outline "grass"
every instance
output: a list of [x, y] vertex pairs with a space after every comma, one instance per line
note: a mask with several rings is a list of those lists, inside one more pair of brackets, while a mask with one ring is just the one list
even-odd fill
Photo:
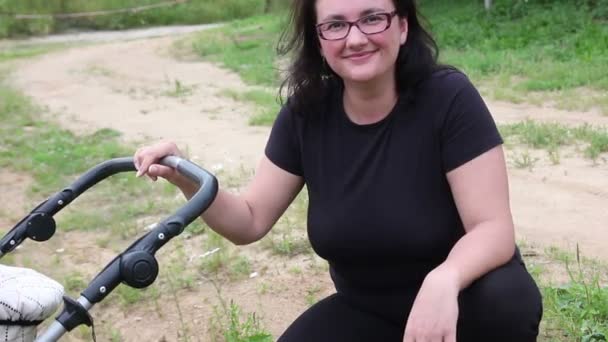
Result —
[[283, 19], [278, 16], [267, 15], [233, 21], [229, 25], [219, 28], [202, 32], [197, 35], [192, 44], [194, 51], [209, 60], [219, 63], [229, 69], [237, 72], [245, 82], [254, 85], [261, 85], [271, 87], [277, 87], [279, 80], [279, 71], [276, 65], [275, 49], [277, 34], [283, 26]]
[[55, 18], [50, 17], [32, 20], [16, 20], [12, 14], [39, 14], [72, 13], [124, 9], [161, 3], [157, 0], [102, 0], [80, 1], [35, 1], [5, 0], [0, 2], [0, 38], [13, 36], [40, 35], [77, 29], [102, 30], [117, 30], [137, 27], [184, 24], [198, 24], [230, 20], [264, 13], [265, 9], [272, 11], [285, 7], [283, 1], [271, 1], [271, 6], [266, 8], [266, 0], [223, 0], [220, 7], [216, 1], [208, 0], [191, 0], [183, 4], [136, 12], [115, 13], [111, 15], [104, 15], [75, 18]]
[[116, 73], [113, 71], [102, 65], [94, 64], [89, 64], [83, 71], [85, 75], [95, 76], [100, 77], [98, 76], [107, 77], [116, 77]]
[[263, 328], [259, 318], [253, 313], [243, 314], [239, 306], [232, 301], [227, 306], [222, 300], [222, 306], [219, 308], [216, 307], [214, 324], [217, 330], [223, 332], [223, 342], [273, 342], [272, 336]]
[[[102, 129], [88, 135], [78, 135], [66, 130], [51, 122], [41, 120], [39, 114], [42, 110], [34, 105], [26, 98], [0, 81], [0, 167], [32, 175], [34, 180], [29, 192], [34, 202], [41, 202], [46, 196], [62, 190], [90, 168], [105, 160], [132, 155], [135, 148], [126, 145], [120, 141], [120, 134], [114, 130]], [[147, 182], [135, 178], [133, 173], [114, 175], [84, 193], [58, 215], [58, 229], [66, 231], [93, 231], [110, 228], [112, 236], [128, 239], [140, 233], [137, 222], [141, 219], [152, 216], [157, 218], [168, 214], [181, 203], [175, 199], [176, 189], [159, 186], [153, 187]]]
[[[431, 23], [431, 29], [440, 47], [441, 61], [462, 69], [477, 84], [485, 95], [514, 102], [553, 102], [556, 106], [569, 109], [588, 110], [596, 107], [608, 115], [608, 54], [608, 28], [606, 16], [597, 18], [608, 5], [603, 3], [592, 9], [579, 5], [579, 1], [548, 3], [533, 1], [519, 1], [497, 0], [493, 11], [488, 14], [480, 3], [462, 0], [448, 1], [430, 0], [421, 3], [421, 10]], [[233, 21], [228, 26], [200, 33], [193, 43], [193, 50], [205, 59], [215, 62], [239, 74], [248, 84], [270, 87], [274, 92], [281, 80], [281, 62], [277, 60], [275, 47], [286, 16], [281, 13]], [[255, 124], [270, 124], [276, 113], [276, 103], [260, 104], [265, 119]], [[240, 93], [235, 97], [245, 97]]]
[[513, 159], [514, 166], [519, 169], [527, 169], [530, 171], [532, 171], [536, 163], [539, 159], [539, 158], [531, 156], [530, 152], [528, 151], [524, 151], [520, 153], [516, 153]]
[[247, 278], [252, 272], [252, 267], [251, 263], [248, 258], [242, 255], [238, 255], [232, 262], [230, 266], [229, 273], [233, 279], [240, 279]]
[[179, 98], [183, 98], [188, 96], [192, 94], [196, 87], [195, 85], [187, 85], [183, 83], [178, 79], [174, 79], [172, 82], [169, 80], [165, 81], [170, 85], [169, 89], [163, 92], [163, 95], [171, 97]]
[[[566, 284], [553, 284], [543, 283], [540, 279], [545, 271], [536, 266], [532, 271], [541, 286], [545, 302], [545, 320], [547, 327], [543, 332], [546, 336], [538, 340], [545, 341], [601, 341], [606, 335], [605, 329], [608, 310], [606, 305], [607, 289], [601, 286], [599, 275], [587, 272], [582, 259], [578, 258], [574, 270], [570, 265], [564, 268], [569, 271], [571, 281]], [[263, 327], [260, 318], [254, 313], [244, 313], [235, 302], [217, 308], [214, 317], [219, 340], [240, 342], [271, 341], [272, 337]], [[562, 136], [593, 141], [593, 137], [599, 134], [589, 127], [564, 128], [560, 126], [536, 127], [537, 123], [530, 122], [519, 126], [508, 127], [509, 134], [521, 136], [527, 144], [540, 148], [568, 143]], [[284, 236], [288, 246], [295, 244], [297, 233], [301, 230], [300, 225], [305, 219], [307, 196], [303, 192], [267, 239], [279, 239]], [[195, 277], [184, 267], [187, 263], [182, 244], [177, 243], [169, 267], [163, 270], [163, 279], [170, 279], [172, 288], [176, 291], [193, 289], [196, 285]], [[163, 284], [158, 284], [143, 292], [123, 286], [118, 287], [110, 302], [116, 302], [125, 309], [159, 297], [160, 293], [157, 286], [165, 287]], [[249, 259], [229, 253], [218, 256], [216, 261], [231, 280], [230, 274], [244, 276], [252, 270]], [[205, 235], [202, 246], [204, 251], [219, 247], [223, 250], [229, 250], [225, 240], [201, 226], [198, 230]], [[76, 293], [87, 285], [81, 273], [75, 272], [65, 276], [63, 283], [68, 291]], [[573, 257], [563, 251], [553, 250], [548, 255], [554, 260], [572, 265]], [[310, 305], [317, 300], [321, 288], [313, 286], [307, 289], [304, 295], [305, 302]], [[35, 108], [13, 105], [27, 101], [13, 93], [13, 97], [6, 98], [11, 104], [11, 109], [30, 108], [26, 112], [35, 112]], [[271, 251], [291, 257], [297, 253], [270, 244]], [[129, 189], [131, 180], [127, 177], [119, 187]], [[190, 332], [183, 321], [180, 330], [187, 337]], [[302, 269], [291, 272], [298, 276], [307, 276]], [[141, 211], [155, 210], [158, 208], [142, 206]], [[24, 169], [24, 172], [33, 173], [32, 169]], [[119, 332], [113, 331], [112, 336], [119, 336]], [[268, 291], [267, 285], [259, 291]], [[69, 139], [79, 139], [68, 134]], [[137, 207], [125, 210], [137, 210]], [[12, 124], [9, 119], [5, 124]], [[20, 156], [13, 156], [17, 161]], [[292, 232], [292, 237], [285, 232]], [[594, 265], [596, 271], [601, 269]], [[41, 181], [49, 181], [43, 177]], [[45, 185], [40, 189], [48, 189]], [[168, 187], [161, 191], [169, 191]], [[33, 262], [22, 261], [28, 264]]]
[[[579, 125], [574, 127], [561, 124], [557, 122], [538, 122], [531, 120], [512, 124], [501, 125], [499, 128], [501, 135], [511, 143], [520, 143], [526, 146], [538, 149], [545, 149], [549, 154], [554, 164], [559, 162], [558, 148], [568, 145], [579, 144], [583, 145], [582, 152], [584, 156], [595, 161], [602, 153], [608, 152], [608, 129], [601, 127], [594, 127], [588, 124]], [[530, 157], [523, 160], [531, 161]], [[523, 164], [529, 164], [527, 161]]]
[[110, 339], [111, 342], [119, 342], [123, 341], [123, 338], [119, 331], [114, 329], [111, 329], [110, 334], [111, 334]]
[[570, 253], [553, 248], [548, 254], [553, 258], [562, 262], [570, 280], [564, 284], [546, 284], [539, 280], [543, 294], [544, 318], [547, 324], [545, 331], [559, 341], [586, 341], [593, 342], [606, 341], [608, 337], [608, 288], [600, 282], [607, 282], [606, 275], [607, 269], [605, 265], [600, 265], [596, 262], [586, 262], [582, 260], [578, 246], [573, 257]]
[[73, 296], [77, 295], [86, 288], [87, 284], [83, 275], [78, 272], [73, 272], [66, 275], [61, 283], [64, 287], [67, 294]]
[[51, 123], [42, 121], [34, 113], [41, 111], [30, 103], [28, 99], [24, 97], [4, 84], [0, 84], [0, 120], [4, 123], [0, 128], [0, 167], [9, 167], [20, 172], [26, 172], [32, 174], [38, 186], [32, 190], [36, 192], [47, 193], [69, 183], [67, 182], [75, 175], [83, 172], [100, 162], [107, 159], [129, 155], [131, 151], [120, 145], [117, 132], [109, 129], [102, 129], [90, 135], [84, 136], [78, 136]]
[[239, 305], [233, 300], [227, 301], [222, 293], [222, 288], [220, 284], [212, 278], [206, 278], [209, 283], [213, 286], [216, 292], [216, 296], [219, 303], [213, 307], [213, 314], [210, 320], [211, 341], [221, 342], [273, 342], [272, 336], [264, 327], [259, 317], [255, 312], [251, 313], [243, 313]]
[[203, 239], [202, 251], [206, 252], [202, 255], [202, 259], [199, 264], [198, 269], [204, 276], [218, 278], [222, 277], [232, 281], [238, 281], [247, 279], [252, 272], [252, 265], [250, 260], [244, 255], [240, 255], [237, 248], [220, 235], [210, 229], [205, 232]]
[[[41, 120], [34, 114], [40, 111], [25, 98], [5, 85], [0, 83], [0, 166], [34, 175], [35, 185], [30, 192], [35, 197], [56, 190], [95, 163], [115, 155], [128, 155], [133, 151], [120, 143], [117, 131], [101, 130], [92, 135], [78, 136]], [[590, 272], [578, 256], [573, 267], [573, 258], [566, 253], [553, 251], [549, 256], [554, 261], [563, 262], [571, 280], [566, 284], [551, 284], [541, 281], [545, 271], [541, 266], [531, 267], [531, 271], [540, 284], [545, 300], [546, 335], [540, 340], [549, 341], [606, 341], [608, 309], [606, 304], [607, 290], [597, 273]], [[208, 46], [198, 42], [198, 48], [208, 58], [221, 61], [227, 52], [233, 59], [226, 66], [247, 75], [249, 84], [276, 87], [277, 78], [264, 70], [276, 72], [276, 59], [259, 59], [268, 69], [258, 69], [256, 53], [272, 53], [267, 44], [278, 18], [260, 17], [239, 22], [231, 27], [217, 30], [224, 37]], [[105, 190], [92, 194], [90, 210], [64, 216], [59, 227], [68, 230], [95, 230], [104, 227], [102, 212], [107, 213], [114, 211], [105, 206], [112, 201], [124, 204], [109, 219], [114, 222], [127, 217], [145, 218], [151, 215], [158, 215], [163, 206], [157, 206], [154, 201], [135, 201], [145, 197], [154, 198], [147, 185], [130, 177], [117, 177]], [[200, 270], [207, 274], [225, 274], [230, 281], [237, 281], [252, 271], [252, 263], [245, 257], [234, 253], [223, 239], [200, 224], [191, 230], [201, 235], [203, 251], [220, 247], [220, 251], [202, 260], [200, 268], [186, 269], [187, 260], [181, 244], [177, 244], [169, 268], [161, 269], [164, 281], [177, 291], [193, 289], [197, 283], [196, 273]], [[524, 123], [501, 126], [501, 133], [508, 138], [536, 149], [546, 149], [551, 153], [568, 144], [583, 144], [583, 153], [592, 159], [607, 151], [608, 139], [605, 129], [588, 126], [568, 127], [555, 123], [545, 124], [529, 121]], [[273, 253], [289, 257], [311, 252], [306, 237], [301, 235], [305, 220], [307, 199], [303, 193], [261, 245]], [[260, 318], [254, 314], [244, 314], [235, 302], [218, 307], [215, 318], [220, 341], [270, 341], [271, 337], [262, 326]], [[114, 296], [124, 308], [160, 295], [156, 287], [150, 287], [149, 292], [140, 292], [120, 286]], [[223, 94], [242, 101], [248, 101], [265, 108], [275, 106], [268, 91], [257, 90], [240, 93], [227, 91]], [[120, 231], [124, 240], [138, 233], [135, 221], [128, 221], [113, 229], [112, 236]], [[64, 283], [74, 291], [81, 290], [86, 284], [78, 272], [67, 276]], [[304, 296], [307, 303], [312, 305], [320, 291], [320, 287], [309, 287]], [[529, 154], [520, 161], [526, 167], [533, 166], [533, 159]], [[473, 70], [470, 74], [490, 80], [493, 73], [483, 74]], [[586, 86], [601, 88], [601, 84], [593, 77]], [[529, 89], [512, 86], [513, 96]], [[500, 78], [521, 77], [507, 70]], [[115, 244], [105, 238], [98, 243], [108, 246]], [[173, 88], [181, 95], [183, 87], [173, 83]], [[273, 107], [263, 123], [271, 123]], [[315, 267], [327, 273], [327, 263]], [[295, 275], [307, 272], [295, 268], [290, 271]], [[269, 286], [263, 282], [260, 292], [269, 291]], [[181, 333], [188, 333], [182, 317]], [[120, 339], [120, 334], [112, 331], [112, 339]], [[112, 185], [120, 189], [120, 193], [109, 190]], [[32, 265], [25, 257], [20, 263]], [[243, 183], [241, 177], [230, 182]], [[162, 194], [167, 194], [168, 188], [161, 188]], [[522, 78], [517, 84], [523, 84], [528, 81]], [[256, 28], [258, 21], [264, 24]], [[236, 55], [247, 53], [246, 57]], [[115, 197], [123, 193], [125, 197]], [[221, 44], [234, 44], [227, 47]]]
[[[34, 180], [28, 196], [38, 203], [48, 195], [62, 189], [91, 167], [104, 160], [131, 155], [134, 148], [122, 143], [117, 132], [105, 128], [90, 135], [77, 135], [41, 118], [41, 109], [32, 104], [29, 100], [2, 81], [0, 85], [0, 167], [31, 175]], [[138, 235], [142, 234], [141, 223], [163, 217], [180, 204], [175, 200], [176, 188], [162, 183], [155, 187], [131, 174], [114, 176], [87, 191], [56, 217], [59, 234], [67, 234], [73, 231], [83, 232], [103, 248], [108, 248], [118, 253]], [[176, 249], [171, 249], [170, 262], [161, 264], [161, 273], [172, 282], [161, 281], [143, 291], [120, 285], [101, 306], [117, 306], [125, 310], [144, 302], [157, 301], [161, 290], [168, 286], [177, 290], [194, 288], [196, 282], [192, 273], [184, 269], [186, 259], [179, 238], [171, 244]], [[77, 270], [69, 270], [60, 266], [60, 258], [56, 256], [45, 261], [32, 261], [26, 255], [8, 254], [1, 262], [40, 270], [47, 262], [49, 276], [60, 279], [70, 297], [76, 297], [87, 286], [89, 279]], [[201, 223], [196, 223], [183, 237], [192, 237], [205, 231]], [[235, 272], [242, 272], [246, 265], [240, 258]], [[68, 249], [61, 257], [68, 257], [72, 251]], [[53, 245], [59, 238], [46, 242]], [[112, 339], [120, 337], [114, 333]], [[88, 259], [86, 255], [79, 256]]]
[[320, 285], [314, 285], [314, 286], [306, 290], [306, 293], [305, 300], [308, 305], [308, 306], [312, 306], [320, 300], [319, 295], [322, 289]]
[[168, 260], [159, 272], [159, 278], [162, 279], [162, 283], [170, 284], [170, 286], [173, 291], [178, 290], [193, 290], [196, 286], [196, 272], [184, 266], [189, 264], [189, 262], [183, 239], [176, 239], [172, 242], [171, 251], [167, 257]]
[[[475, 81], [502, 91], [489, 94], [498, 98], [509, 96], [510, 101], [530, 101], [532, 95], [548, 98], [572, 96], [581, 99], [580, 93], [602, 93], [593, 97], [591, 105], [583, 98], [572, 108], [588, 108], [596, 106], [606, 109], [608, 69], [604, 68], [608, 49], [604, 44], [606, 27], [570, 4], [554, 8], [540, 6], [527, 9], [528, 15], [497, 13], [488, 15], [469, 2], [457, 1], [449, 2], [429, 1], [423, 3], [423, 10], [433, 22], [433, 28], [443, 52], [443, 60], [464, 70]], [[268, 77], [279, 63], [272, 48], [279, 34], [280, 18], [268, 16], [238, 21], [233, 25], [200, 34], [195, 41], [194, 48], [203, 58], [216, 62], [237, 73], [251, 86], [277, 87], [279, 74], [275, 72], [275, 78]], [[539, 265], [530, 268], [543, 293], [546, 311], [542, 341], [599, 341], [606, 338], [600, 328], [606, 326], [605, 319], [608, 311], [598, 299], [593, 305], [600, 303], [597, 310], [582, 300], [581, 289], [585, 288], [593, 294], [586, 298], [602, 298], [607, 289], [592, 281], [572, 278], [569, 285], [544, 284], [541, 280], [545, 270]], [[534, 149], [545, 149], [554, 165], [560, 162], [560, 147], [575, 144], [581, 145], [583, 155], [594, 160], [608, 150], [606, 129], [584, 125], [572, 127], [556, 123], [526, 122], [500, 126], [501, 134], [512, 143], [521, 144]], [[296, 214], [290, 218], [286, 216], [261, 243], [275, 254], [293, 257], [299, 253], [299, 229], [295, 229], [305, 218]], [[223, 94], [237, 100], [254, 103], [269, 115], [264, 124], [270, 124], [278, 110], [270, 95], [264, 93], [261, 99], [250, 93], [239, 93], [227, 90]], [[516, 158], [516, 164], [522, 168], [533, 168], [537, 158], [526, 152]], [[315, 299], [316, 288], [308, 291], [305, 299], [310, 305]], [[249, 50], [261, 58], [252, 58], [241, 54]], [[566, 19], [574, 17], [573, 22], [564, 26]], [[553, 263], [560, 261], [556, 256], [550, 256]], [[547, 28], [534, 27], [535, 23], [541, 23]], [[257, 25], [258, 35], [250, 33]], [[269, 291], [264, 283], [261, 292]]]
[[277, 255], [289, 256], [292, 257], [301, 254], [308, 254], [312, 252], [312, 249], [308, 240], [306, 237], [295, 233], [293, 228], [286, 231], [272, 233], [269, 238], [265, 239], [265, 246]]
[[[448, 2], [435, 0], [426, 2], [422, 7], [432, 24], [432, 30], [442, 50], [443, 60], [464, 70], [472, 79], [486, 83], [500, 92], [491, 94], [500, 98], [505, 88], [510, 90], [509, 99], [525, 101], [536, 92], [546, 93], [545, 98], [559, 99], [565, 97], [576, 97], [580, 103], [586, 101], [576, 93], [581, 88], [586, 88], [603, 94], [594, 100], [607, 114], [608, 108], [604, 102], [608, 96], [608, 70], [604, 67], [608, 62], [608, 27], [605, 23], [606, 17], [598, 18], [594, 9], [581, 5], [581, 1], [559, 1], [548, 3], [537, 1], [495, 1], [495, 9], [488, 14], [476, 3], [460, 0]], [[608, 4], [600, 4], [595, 9], [606, 9]]]
[[231, 89], [227, 89], [220, 92], [220, 94], [238, 101], [252, 103], [258, 108], [257, 112], [250, 117], [249, 122], [250, 125], [265, 125], [267, 126], [272, 124], [280, 108], [279, 100], [276, 95], [264, 89], [254, 89], [243, 92], [238, 92]]
[[305, 231], [304, 224], [306, 221], [308, 202], [308, 194], [304, 189], [296, 198], [284, 214], [275, 225], [270, 233], [261, 241], [261, 245], [276, 255], [288, 256], [292, 257], [302, 254], [311, 254], [313, 251]]
[[38, 45], [23, 45], [11, 44], [4, 47], [0, 46], [0, 63], [22, 58], [25, 58], [37, 56], [57, 50], [64, 46], [60, 44]]

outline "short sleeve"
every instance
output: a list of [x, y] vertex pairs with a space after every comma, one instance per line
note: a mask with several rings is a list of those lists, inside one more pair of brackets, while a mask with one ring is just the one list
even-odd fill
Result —
[[446, 114], [441, 131], [441, 142], [443, 167], [446, 173], [460, 166], [493, 148], [503, 143], [497, 127], [487, 107], [478, 91], [464, 75], [456, 74], [460, 85], [459, 90], [456, 94]]
[[299, 176], [303, 175], [302, 169], [300, 141], [298, 131], [296, 125], [296, 118], [294, 113], [289, 109], [289, 105], [285, 104], [281, 109], [273, 125], [265, 150], [265, 154], [269, 160], [282, 169], [288, 172]]

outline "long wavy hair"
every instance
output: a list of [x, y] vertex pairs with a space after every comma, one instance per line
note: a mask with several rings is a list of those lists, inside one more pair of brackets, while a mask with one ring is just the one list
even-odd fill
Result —
[[[342, 83], [340, 77], [331, 70], [322, 57], [320, 50], [320, 43], [315, 26], [317, 21], [315, 5], [316, 1], [312, 0], [292, 0], [292, 7], [289, 22], [280, 37], [277, 51], [280, 56], [290, 57], [292, 61], [280, 88], [279, 94], [287, 95], [291, 109], [300, 112], [320, 106], [330, 94], [331, 90]], [[406, 43], [400, 47], [397, 59], [395, 72], [397, 91], [400, 96], [405, 96], [409, 102], [414, 98], [415, 88], [418, 83], [428, 77], [434, 71], [441, 68], [437, 61], [439, 52], [436, 42], [428, 31], [423, 27], [415, 0], [393, 0], [399, 18], [407, 18], [408, 26], [408, 37]]]

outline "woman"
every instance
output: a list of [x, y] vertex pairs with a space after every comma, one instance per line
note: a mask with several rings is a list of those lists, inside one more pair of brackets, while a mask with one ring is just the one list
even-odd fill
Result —
[[[291, 35], [285, 35], [285, 52], [295, 55], [286, 83], [290, 96], [277, 118], [254, 178], [244, 192], [238, 195], [222, 191], [202, 217], [210, 227], [237, 244], [248, 244], [264, 237], [305, 184], [309, 193], [308, 233], [314, 250], [330, 262], [330, 272], [338, 293], [325, 298], [301, 315], [278, 340], [282, 342], [305, 341], [389, 341], [420, 342], [487, 341], [535, 341], [542, 313], [541, 296], [515, 248], [513, 223], [509, 205], [508, 184], [501, 137], [480, 95], [461, 72], [437, 64], [436, 44], [419, 22], [414, 0], [294, 0]], [[161, 143], [141, 149], [134, 155], [140, 176], [163, 177], [180, 187], [188, 197], [197, 189], [170, 169], [154, 164], [162, 156], [181, 153], [173, 143]]]

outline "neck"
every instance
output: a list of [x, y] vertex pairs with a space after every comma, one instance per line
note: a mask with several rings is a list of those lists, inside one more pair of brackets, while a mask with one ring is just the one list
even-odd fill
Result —
[[349, 82], [344, 84], [344, 94], [343, 99], [345, 111], [351, 121], [357, 124], [369, 124], [380, 121], [388, 115], [393, 108], [397, 100], [397, 96], [396, 85], [391, 72], [390, 79], [379, 80], [374, 82], [359, 83]]

